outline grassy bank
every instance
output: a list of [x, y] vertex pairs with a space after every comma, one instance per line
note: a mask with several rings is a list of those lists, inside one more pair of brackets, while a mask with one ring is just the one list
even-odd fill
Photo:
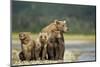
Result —
[[88, 40], [95, 41], [95, 37], [97, 36], [94, 35], [88, 35], [76, 34], [67, 34], [69, 35], [65, 34], [64, 35], [64, 39], [67, 40]]
[[[64, 34], [64, 39], [67, 40], [89, 40], [94, 41], [95, 39], [95, 35], [92, 34], [90, 35], [77, 34]], [[12, 33], [12, 40], [18, 40], [18, 33]], [[37, 38], [38, 34], [32, 33], [32, 38], [35, 39]]]

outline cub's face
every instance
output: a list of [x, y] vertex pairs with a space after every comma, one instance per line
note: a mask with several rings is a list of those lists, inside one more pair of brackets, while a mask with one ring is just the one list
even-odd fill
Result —
[[61, 21], [55, 20], [55, 24], [58, 30], [63, 32], [67, 32], [68, 30], [68, 28], [65, 20], [63, 21]]
[[47, 42], [48, 38], [48, 34], [45, 32], [40, 32], [39, 36], [39, 40], [42, 42]]
[[30, 32], [20, 32], [19, 35], [19, 39], [21, 40], [25, 40], [23, 39], [29, 38], [29, 36]]

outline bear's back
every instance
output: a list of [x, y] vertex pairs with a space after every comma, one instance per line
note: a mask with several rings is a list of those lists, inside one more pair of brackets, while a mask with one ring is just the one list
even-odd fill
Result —
[[57, 31], [56, 25], [53, 23], [50, 24], [42, 29], [42, 32], [51, 32], [53, 29], [53, 31]]

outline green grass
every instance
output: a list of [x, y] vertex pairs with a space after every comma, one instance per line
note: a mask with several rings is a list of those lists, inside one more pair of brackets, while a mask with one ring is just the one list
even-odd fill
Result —
[[[95, 41], [95, 35], [92, 34], [90, 35], [77, 34], [64, 34], [64, 39], [67, 40], [88, 40]], [[18, 34], [19, 33], [12, 33], [12, 40], [18, 40], [18, 36], [19, 38]], [[38, 35], [38, 34], [33, 33], [32, 36], [33, 39], [36, 39]]]
[[95, 41], [95, 35], [88, 35], [76, 34], [67, 34], [69, 35], [65, 34], [64, 35], [64, 39], [67, 40], [88, 40]]

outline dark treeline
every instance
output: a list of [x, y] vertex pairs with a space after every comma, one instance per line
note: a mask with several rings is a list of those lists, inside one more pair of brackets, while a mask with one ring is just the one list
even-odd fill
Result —
[[91, 34], [95, 33], [96, 17], [96, 7], [94, 6], [87, 6], [77, 5], [73, 5], [57, 4], [43, 3], [31, 2], [13, 1], [12, 4], [12, 30], [13, 32], [28, 31], [37, 33], [38, 32], [44, 27], [49, 24], [49, 23], [55, 19], [64, 20], [65, 20], [69, 23], [67, 23], [69, 28], [69, 33], [80, 34], [80, 33], [83, 34]]

